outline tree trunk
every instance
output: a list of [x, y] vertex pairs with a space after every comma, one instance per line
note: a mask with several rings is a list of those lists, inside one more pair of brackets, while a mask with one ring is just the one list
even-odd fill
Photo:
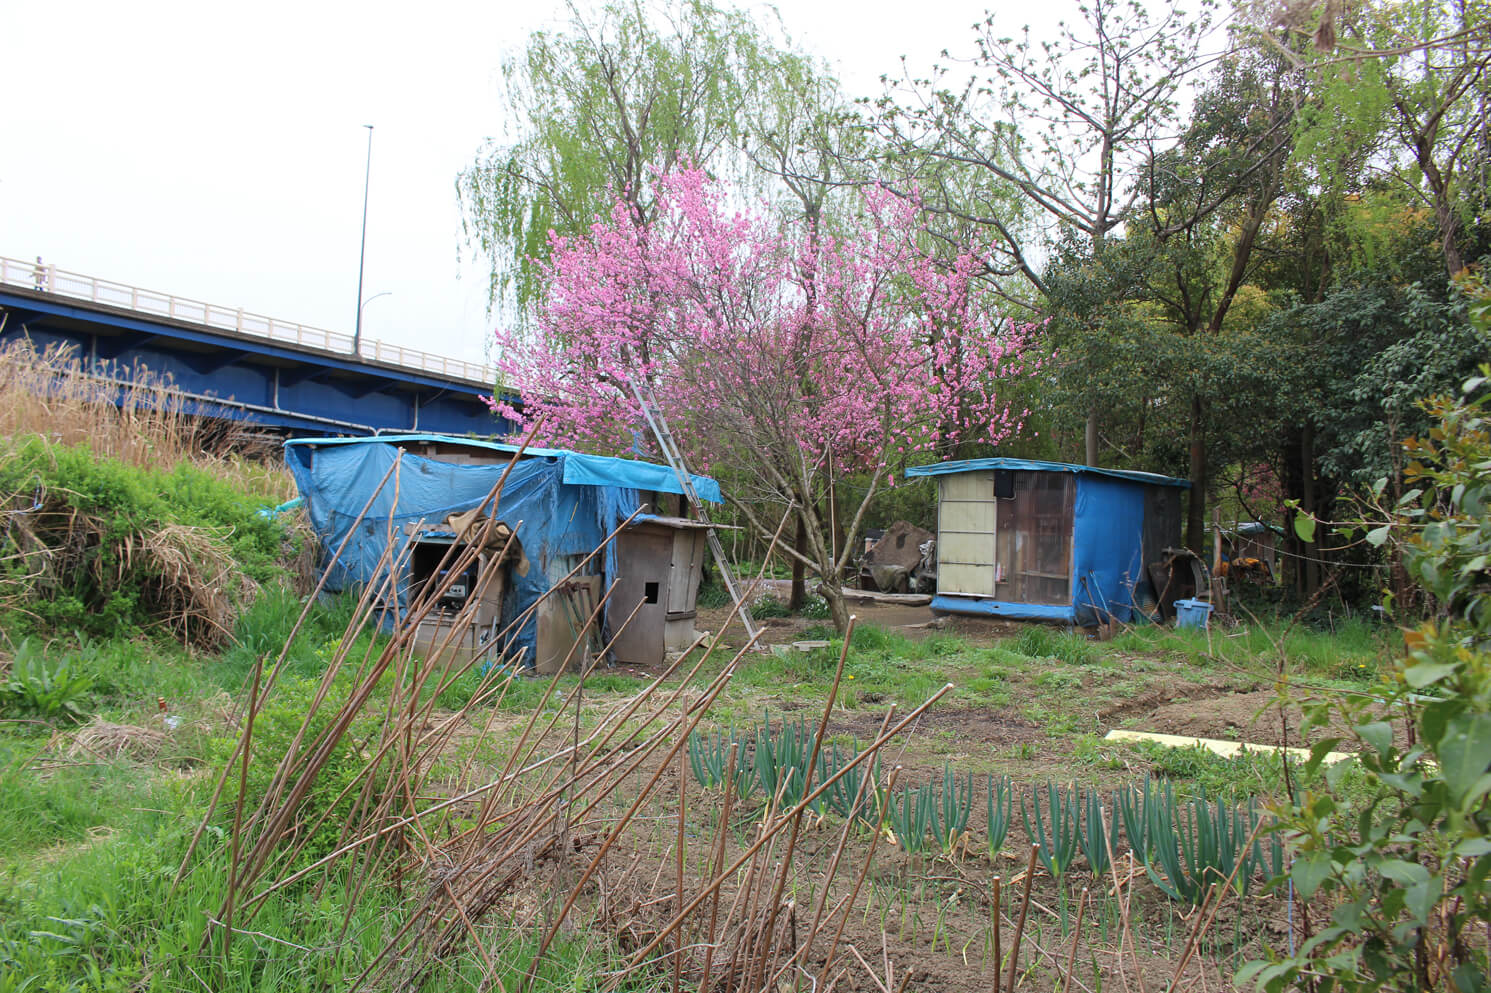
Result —
[[[1301, 444], [1302, 480], [1303, 484], [1301, 506], [1304, 511], [1318, 516], [1318, 504], [1315, 483], [1313, 426], [1305, 424], [1302, 431]], [[1301, 542], [1301, 573], [1303, 577], [1301, 592], [1302, 599], [1308, 600], [1319, 588], [1321, 577], [1318, 542]]]
[[[806, 594], [805, 584], [806, 566], [800, 558], [793, 558], [792, 581], [789, 603], [789, 610], [794, 613], [800, 612], [804, 606]], [[806, 528], [801, 515], [798, 513], [793, 546], [798, 555], [807, 555], [808, 549]]]
[[849, 619], [849, 611], [842, 593], [842, 586], [837, 577], [822, 579], [819, 589], [829, 608], [830, 614], [837, 631], [842, 634], [847, 631]]
[[1186, 545], [1199, 555], [1205, 555], [1205, 519], [1208, 479], [1204, 430], [1204, 402], [1199, 394], [1192, 398], [1192, 419], [1190, 429], [1190, 491], [1187, 522]]
[[1085, 464], [1092, 466], [1098, 466], [1098, 417], [1095, 409], [1088, 412], [1085, 427]]

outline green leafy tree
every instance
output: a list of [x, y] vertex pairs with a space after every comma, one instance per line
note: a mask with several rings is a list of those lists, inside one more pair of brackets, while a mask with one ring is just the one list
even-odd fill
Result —
[[[1033, 39], [1028, 27], [1013, 36], [993, 14], [977, 27], [977, 50], [965, 80], [954, 67], [939, 67], [929, 79], [915, 80], [883, 101], [882, 129], [890, 149], [910, 163], [949, 163], [985, 176], [986, 182], [971, 181], [972, 190], [985, 194], [974, 201], [957, 195], [928, 201], [934, 211], [979, 228], [1001, 251], [1003, 261], [991, 275], [1019, 275], [1043, 297], [1047, 294], [1041, 259], [1048, 245], [1069, 230], [1099, 256], [1107, 240], [1119, 232], [1153, 151], [1170, 143], [1178, 125], [1183, 88], [1205, 61], [1198, 56], [1210, 26], [1211, 3], [1183, 8], [1173, 0], [1154, 6], [1131, 0], [1096, 0], [1079, 6], [1079, 19], [1060, 24], [1053, 38]], [[929, 193], [966, 193], [970, 180], [948, 184], [934, 172], [930, 182], [918, 182]], [[1097, 417], [1087, 419], [1086, 459], [1098, 461]], [[1014, 209], [1007, 196], [1015, 191], [1023, 206]]]
[[1315, 98], [1301, 122], [1299, 143], [1322, 185], [1348, 192], [1361, 174], [1387, 176], [1421, 202], [1434, 217], [1443, 265], [1451, 277], [1460, 272], [1474, 255], [1469, 243], [1491, 181], [1491, 135], [1486, 126], [1491, 85], [1491, 7], [1482, 0], [1412, 0], [1408, 2], [1329, 3], [1300, 8], [1306, 17], [1318, 16], [1315, 51], [1301, 57], [1312, 73]]

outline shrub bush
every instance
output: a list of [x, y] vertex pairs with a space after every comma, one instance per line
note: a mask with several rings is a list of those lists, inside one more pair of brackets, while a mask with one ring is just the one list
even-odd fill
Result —
[[286, 535], [279, 523], [258, 515], [262, 499], [239, 489], [200, 467], [185, 462], [170, 468], [144, 468], [97, 456], [85, 446], [55, 446], [34, 435], [7, 443], [0, 451], [0, 499], [9, 512], [6, 532], [0, 544], [0, 605], [22, 626], [42, 631], [77, 631], [100, 637], [128, 636], [151, 627], [164, 627], [186, 643], [209, 648], [225, 639], [236, 615], [259, 585], [288, 578], [280, 562]]
[[[1370, 545], [1395, 544], [1408, 574], [1439, 608], [1431, 619], [1404, 631], [1404, 650], [1371, 695], [1335, 694], [1304, 701], [1304, 733], [1315, 727], [1345, 727], [1358, 747], [1368, 798], [1364, 804], [1342, 804], [1335, 789], [1307, 789], [1278, 812], [1297, 854], [1286, 878], [1302, 900], [1322, 899], [1332, 907], [1329, 919], [1287, 959], [1248, 963], [1237, 981], [1254, 981], [1271, 993], [1307, 982], [1320, 989], [1363, 991], [1386, 989], [1485, 991], [1491, 970], [1483, 927], [1491, 915], [1491, 620], [1491, 426], [1485, 389], [1491, 369], [1481, 375], [1467, 383], [1464, 402], [1441, 398], [1425, 405], [1437, 423], [1428, 441], [1407, 441], [1409, 491], [1360, 529]], [[1306, 772], [1313, 771], [1340, 739], [1328, 738], [1315, 745]], [[1395, 735], [1391, 721], [1401, 714], [1414, 732], [1405, 742]], [[1331, 788], [1347, 762], [1326, 771]], [[1386, 480], [1376, 487], [1377, 501], [1385, 503]]]

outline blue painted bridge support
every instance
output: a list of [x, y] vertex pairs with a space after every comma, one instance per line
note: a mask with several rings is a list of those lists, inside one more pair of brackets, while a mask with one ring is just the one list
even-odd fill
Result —
[[190, 413], [251, 423], [282, 432], [345, 435], [420, 432], [488, 437], [513, 433], [514, 424], [493, 414], [480, 397], [493, 393], [492, 386], [463, 376], [447, 376], [145, 313], [12, 285], [0, 285], [0, 342], [29, 338], [39, 350], [57, 343], [72, 345], [85, 368], [102, 378], [128, 382], [141, 369], [167, 377], [188, 399]]

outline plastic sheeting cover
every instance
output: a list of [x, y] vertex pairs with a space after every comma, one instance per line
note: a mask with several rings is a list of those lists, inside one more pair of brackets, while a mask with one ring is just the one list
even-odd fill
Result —
[[[298, 438], [286, 442], [287, 451], [293, 450], [291, 446], [336, 446], [417, 444], [421, 443], [453, 445], [510, 453], [522, 450], [526, 457], [546, 457], [563, 459], [564, 482], [573, 484], [624, 487], [685, 495], [672, 468], [636, 460], [585, 454], [567, 450], [532, 447], [521, 449], [518, 445], [475, 439], [432, 434], [402, 434], [360, 438]], [[718, 481], [708, 477], [690, 474], [692, 484], [701, 499], [716, 503], [724, 502]]]
[[1040, 605], [990, 599], [938, 595], [933, 598], [930, 607], [935, 612], [996, 617], [1014, 620], [1035, 620], [1074, 623], [1075, 613], [1071, 605]]
[[[447, 516], [480, 506], [507, 466], [460, 465], [405, 453], [394, 478], [374, 492], [399, 454], [394, 444], [315, 445], [293, 441], [286, 444], [287, 460], [307, 505], [309, 517], [328, 555], [348, 541], [326, 585], [332, 591], [375, 580], [393, 525], [393, 555], [402, 553], [410, 539], [404, 532], [405, 524], [439, 525]], [[511, 619], [530, 607], [550, 588], [551, 567], [562, 574], [573, 564], [560, 558], [585, 556], [597, 548], [613, 527], [638, 507], [638, 492], [633, 488], [569, 485], [564, 482], [564, 456], [526, 459], [513, 465], [503, 488], [496, 516], [515, 530], [529, 565], [525, 575], [512, 574], [503, 602], [503, 616]], [[525, 647], [530, 664], [535, 653], [536, 623], [532, 617], [509, 639], [509, 652]], [[584, 571], [615, 575], [614, 541], [594, 567]], [[400, 606], [407, 606], [408, 576], [402, 577], [398, 594]], [[372, 502], [355, 532], [352, 525], [371, 496]]]
[[[640, 490], [682, 494], [682, 488], [672, 468], [634, 460], [566, 452], [563, 457], [564, 482], [569, 484], [607, 486], [622, 486]], [[691, 474], [691, 481], [700, 499], [716, 503], [723, 502], [719, 483], [711, 478]]]
[[1073, 604], [1078, 624], [1092, 625], [1110, 615], [1124, 623], [1132, 619], [1134, 585], [1144, 581], [1142, 540], [1145, 511], [1144, 487], [1095, 475], [1079, 476], [1074, 509], [1073, 536]]

